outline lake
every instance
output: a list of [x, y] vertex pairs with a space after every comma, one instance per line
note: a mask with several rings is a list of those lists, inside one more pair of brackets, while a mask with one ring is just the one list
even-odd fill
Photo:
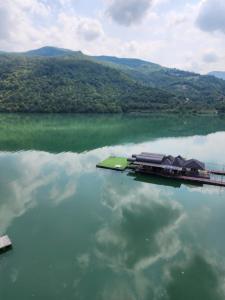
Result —
[[97, 163], [111, 155], [119, 155], [126, 156], [143, 151], [176, 155], [180, 154], [188, 158], [196, 158], [215, 166], [225, 164], [225, 117], [197, 116], [184, 116], [92, 115], [23, 115], [1, 114], [0, 119], [0, 235], [8, 234], [13, 242], [13, 250], [0, 255], [0, 299], [9, 300], [19, 299], [24, 300], [38, 299], [53, 300], [89, 299], [126, 300], [140, 299], [167, 300], [219, 300], [225, 299], [225, 189], [212, 186], [199, 186], [180, 184], [174, 181], [140, 176], [135, 177], [131, 174], [99, 169], [95, 167]]

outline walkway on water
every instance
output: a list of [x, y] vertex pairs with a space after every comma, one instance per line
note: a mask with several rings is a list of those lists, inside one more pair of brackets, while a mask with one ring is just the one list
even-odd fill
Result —
[[223, 176], [225, 176], [225, 171], [215, 170], [210, 170], [208, 171], [212, 174]]
[[195, 183], [211, 185], [223, 187], [225, 187], [225, 181], [221, 180], [222, 181], [218, 180], [204, 178], [187, 176], [174, 175], [172, 176], [160, 173], [155, 172], [151, 172], [142, 170], [136, 170], [138, 169], [134, 170], [139, 173], [153, 175], [176, 180], [187, 181]]

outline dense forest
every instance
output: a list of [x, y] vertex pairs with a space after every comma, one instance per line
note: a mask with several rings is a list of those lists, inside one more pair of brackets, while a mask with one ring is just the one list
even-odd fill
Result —
[[211, 75], [221, 79], [225, 80], [225, 72], [221, 71], [213, 71], [207, 74], [210, 75]]
[[88, 112], [109, 113], [120, 112], [156, 112], [160, 111], [173, 112], [225, 112], [225, 82], [212, 76], [205, 76], [162, 67], [152, 63], [134, 59], [122, 59], [104, 56], [100, 57], [92, 57], [84, 55], [80, 52], [76, 52], [64, 49], [47, 47], [25, 53], [0, 53], [0, 112], [76, 112], [83, 113]]

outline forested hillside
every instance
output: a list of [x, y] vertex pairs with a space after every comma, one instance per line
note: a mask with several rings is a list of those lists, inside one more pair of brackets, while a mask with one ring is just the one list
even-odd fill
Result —
[[0, 56], [0, 111], [21, 112], [124, 112], [140, 110], [163, 110], [167, 109], [174, 110], [180, 101], [174, 95], [160, 90], [147, 87], [137, 83], [124, 74], [119, 71], [91, 61], [76, 59], [68, 57], [54, 58], [37, 58], [6, 56]]
[[50, 47], [43, 48], [22, 53], [0, 53], [0, 111], [6, 112], [112, 112], [152, 111], [187, 112], [225, 112], [225, 81], [211, 76], [204, 76], [197, 74], [163, 67], [156, 64], [137, 59], [130, 59], [105, 56], [93, 57], [85, 55], [81, 52]]
[[207, 75], [216, 76], [214, 77], [219, 78], [225, 80], [225, 72], [221, 71], [213, 71], [211, 72]]
[[205, 103], [210, 104], [214, 104], [218, 101], [225, 101], [225, 82], [213, 76], [200, 75], [195, 73], [162, 67], [159, 65], [147, 62], [141, 60], [131, 59], [122, 59], [110, 57], [104, 56], [106, 57], [96, 57], [95, 59], [102, 62], [109, 63], [110, 65], [120, 69], [132, 78], [137, 81], [143, 84], [156, 88], [162, 89], [192, 101]]

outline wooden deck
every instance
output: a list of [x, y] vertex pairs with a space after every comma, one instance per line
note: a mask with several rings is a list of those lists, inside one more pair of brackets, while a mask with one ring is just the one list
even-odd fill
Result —
[[140, 173], [154, 175], [166, 178], [174, 179], [175, 180], [179, 180], [183, 181], [203, 184], [212, 185], [216, 186], [225, 187], [225, 181], [220, 180], [222, 181], [217, 180], [204, 178], [198, 177], [194, 177], [177, 175], [173, 175], [173, 176], [157, 172], [152, 172], [146, 171], [142, 169], [135, 169], [137, 170], [135, 171]]
[[201, 183], [209, 185], [213, 185], [218, 186], [225, 187], [225, 181], [220, 180], [222, 181], [211, 179], [199, 178], [183, 176], [178, 176], [180, 180], [188, 180], [188, 181]]
[[209, 172], [213, 174], [218, 175], [225, 176], [225, 171], [215, 170], [210, 170]]
[[11, 248], [12, 247], [12, 243], [11, 241], [7, 235], [0, 237], [0, 251], [5, 251]]

